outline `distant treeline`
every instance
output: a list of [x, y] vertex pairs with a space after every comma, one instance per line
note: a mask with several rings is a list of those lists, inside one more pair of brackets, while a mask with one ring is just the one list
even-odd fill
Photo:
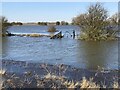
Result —
[[4, 26], [8, 26], [19, 25], [23, 25], [23, 23], [19, 22], [7, 22], [2, 24], [6, 25]]
[[23, 23], [19, 22], [13, 22], [9, 24], [13, 25], [23, 25]]
[[[65, 21], [60, 21], [62, 22], [58, 21], [56, 22], [44, 22], [32, 23], [27, 23], [26, 24], [30, 24], [43, 25], [69, 25], [71, 24]], [[19, 22], [8, 22], [4, 24], [7, 24], [7, 26], [19, 25], [23, 25], [26, 23]]]
[[38, 25], [69, 25], [69, 23], [65, 21], [59, 21], [55, 22], [38, 22]]

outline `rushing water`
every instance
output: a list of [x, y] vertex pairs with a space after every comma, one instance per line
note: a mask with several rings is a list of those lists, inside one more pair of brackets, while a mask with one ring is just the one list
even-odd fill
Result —
[[[93, 42], [83, 41], [75, 39], [71, 39], [73, 38], [69, 35], [73, 33], [72, 32], [74, 29], [78, 35], [80, 28], [76, 26], [56, 26], [56, 28], [60, 31], [62, 31], [65, 36], [64, 38], [60, 39], [51, 39], [48, 37], [20, 37], [15, 36], [3, 38], [3, 58], [8, 59], [16, 60], [20, 61], [39, 62], [43, 62], [51, 64], [65, 64], [70, 65], [81, 68], [93, 69], [97, 69], [98, 66], [102, 67], [106, 69], [118, 69], [118, 41], [111, 41]], [[47, 31], [48, 27], [46, 26], [13, 26], [7, 30], [13, 33], [38, 33], [49, 34]]]

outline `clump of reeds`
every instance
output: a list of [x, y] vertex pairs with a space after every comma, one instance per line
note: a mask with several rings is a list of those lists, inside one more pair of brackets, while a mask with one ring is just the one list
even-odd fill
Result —
[[49, 32], [56, 32], [57, 31], [55, 27], [56, 26], [49, 26], [48, 31]]

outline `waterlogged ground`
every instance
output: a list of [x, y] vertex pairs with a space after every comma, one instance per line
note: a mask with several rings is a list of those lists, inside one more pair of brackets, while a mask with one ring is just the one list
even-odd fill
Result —
[[[77, 33], [80, 33], [80, 28], [76, 26], [57, 26], [56, 29], [63, 32], [64, 38], [60, 39], [51, 39], [48, 37], [21, 37], [17, 36], [7, 37], [3, 37], [2, 60], [2, 68], [6, 71], [4, 72], [2, 81], [5, 81], [2, 85], [3, 88], [8, 88], [13, 87], [11, 88], [20, 87], [26, 88], [35, 87], [41, 88], [48, 87], [55, 87], [59, 88], [60, 87], [67, 88], [72, 86], [73, 88], [88, 87], [92, 85], [92, 87], [112, 87], [112, 88], [119, 85], [118, 80], [119, 79], [118, 72], [119, 72], [118, 67], [118, 54], [119, 46], [118, 41], [99, 41], [101, 42], [84, 41], [73, 39], [70, 34], [72, 34], [72, 33], [74, 29]], [[47, 26], [14, 26], [10, 28], [7, 30], [13, 33], [33, 33], [52, 34], [47, 32]], [[82, 83], [86, 83], [85, 85]], [[89, 86], [84, 86], [87, 85]]]
[[[12, 60], [21, 61], [36, 62], [52, 64], [65, 64], [70, 65], [81, 68], [88, 69], [97, 69], [98, 67], [102, 67], [106, 69], [118, 69], [118, 41], [108, 41], [94, 42], [90, 42], [82, 41], [75, 39], [72, 38], [70, 34], [72, 34], [73, 30], [75, 30], [77, 34], [80, 33], [80, 28], [76, 26], [56, 26], [57, 30], [62, 31], [64, 35], [64, 38], [60, 39], [51, 39], [48, 37], [23, 37], [15, 36], [3, 38], [3, 58]], [[40, 33], [49, 34], [47, 31], [48, 26], [14, 26], [10, 28], [7, 30], [13, 33]]]

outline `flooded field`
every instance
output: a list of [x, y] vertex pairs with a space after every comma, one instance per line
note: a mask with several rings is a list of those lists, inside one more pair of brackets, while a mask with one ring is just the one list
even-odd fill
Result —
[[[37, 62], [43, 63], [54, 64], [64, 64], [69, 65], [80, 68], [89, 69], [98, 69], [98, 67], [102, 67], [106, 69], [118, 69], [118, 41], [110, 41], [92, 42], [88, 42], [75, 39], [74, 40], [71, 36], [74, 29], [78, 35], [80, 32], [80, 28], [76, 26], [56, 26], [56, 27], [58, 31], [62, 31], [64, 38], [60, 39], [51, 39], [48, 37], [18, 37], [20, 36], [4, 37], [3, 40], [3, 58], [4, 60], [8, 60], [25, 61], [38, 63]], [[46, 26], [13, 26], [9, 28], [8, 31], [12, 33], [33, 33], [52, 34], [47, 32], [48, 27]]]

